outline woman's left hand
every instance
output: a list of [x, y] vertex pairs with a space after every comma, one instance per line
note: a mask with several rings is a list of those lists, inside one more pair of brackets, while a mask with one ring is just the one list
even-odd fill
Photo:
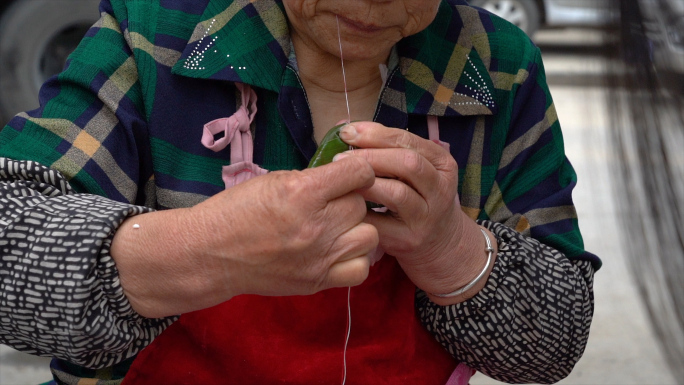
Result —
[[484, 241], [477, 224], [462, 212], [458, 197], [458, 165], [449, 152], [440, 145], [401, 129], [389, 128], [377, 123], [367, 122], [354, 122], [341, 129], [340, 136], [345, 142], [360, 148], [344, 153], [344, 156], [354, 155], [365, 158], [375, 170], [376, 178], [374, 185], [361, 193], [366, 200], [381, 204], [388, 208], [388, 213], [369, 212], [365, 220], [377, 228], [380, 238], [380, 244], [387, 253], [395, 257], [409, 277], [417, 286], [429, 293], [447, 293], [466, 285], [481, 270], [484, 263]]

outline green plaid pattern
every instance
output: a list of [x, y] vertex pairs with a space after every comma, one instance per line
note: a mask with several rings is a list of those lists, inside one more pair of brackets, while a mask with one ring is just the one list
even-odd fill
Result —
[[[233, 82], [249, 83], [259, 95], [259, 112], [253, 127], [255, 138], [255, 162], [270, 170], [304, 168], [316, 149], [310, 113], [291, 50], [287, 20], [280, 0], [104, 0], [100, 7], [102, 16], [70, 57], [65, 71], [42, 87], [40, 109], [17, 115], [0, 133], [0, 156], [38, 161], [64, 173], [76, 191], [102, 195], [112, 199], [160, 209], [191, 206], [222, 190], [221, 167], [230, 161], [229, 149], [214, 154], [199, 143], [204, 123], [233, 114], [240, 99]], [[584, 249], [571, 196], [577, 177], [565, 156], [560, 126], [546, 82], [540, 52], [520, 30], [503, 20], [458, 0], [443, 0], [436, 19], [425, 31], [398, 42], [374, 120], [427, 137], [426, 115], [439, 116], [440, 138], [451, 145], [451, 151], [459, 165], [459, 191], [463, 209], [472, 219], [490, 219], [546, 243], [574, 259], [588, 260], [598, 269], [601, 260]]]
[[[31, 159], [58, 169], [67, 176], [77, 191], [86, 191], [137, 204], [152, 204], [162, 208], [189, 205], [221, 190], [220, 167], [227, 163], [229, 149], [217, 155], [199, 146], [202, 125], [213, 119], [230, 115], [240, 101], [230, 83], [243, 81], [258, 90], [260, 113], [256, 123], [255, 159], [270, 170], [302, 168], [316, 149], [311, 137], [312, 126], [304, 93], [292, 59], [286, 19], [282, 4], [277, 0], [132, 1], [111, 0], [101, 3], [102, 16], [72, 55], [66, 71], [46, 84], [40, 109], [16, 116], [0, 134], [0, 155], [18, 159]], [[451, 142], [454, 157], [459, 161], [461, 199], [465, 211], [473, 218], [492, 219], [554, 246], [571, 258], [589, 259], [598, 267], [599, 260], [584, 251], [570, 194], [577, 178], [564, 155], [560, 126], [546, 82], [539, 51], [519, 30], [503, 20], [454, 0], [442, 2], [436, 21], [424, 31], [397, 44], [397, 56], [378, 107], [376, 121], [425, 135], [424, 115], [439, 116], [443, 140]]]

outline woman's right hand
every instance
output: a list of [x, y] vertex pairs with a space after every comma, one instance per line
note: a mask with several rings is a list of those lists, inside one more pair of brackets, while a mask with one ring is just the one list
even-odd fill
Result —
[[375, 173], [365, 160], [353, 156], [325, 166], [301, 171], [287, 171], [275, 172], [255, 178], [224, 191], [191, 208], [154, 212], [133, 217], [124, 222], [115, 235], [111, 251], [117, 265], [122, 286], [134, 309], [145, 317], [158, 317], [178, 314], [213, 306], [239, 294], [280, 295], [308, 295], [328, 288], [358, 285], [367, 278], [369, 266], [368, 256], [378, 244], [377, 229], [363, 222], [366, 212], [365, 200], [355, 191], [372, 186]]

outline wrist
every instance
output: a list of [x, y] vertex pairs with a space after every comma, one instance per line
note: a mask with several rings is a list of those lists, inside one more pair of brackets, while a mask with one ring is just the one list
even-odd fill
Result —
[[[439, 265], [433, 267], [434, 272], [438, 272], [428, 284], [419, 287], [425, 291], [433, 302], [444, 306], [462, 302], [476, 295], [485, 285], [496, 260], [497, 248], [497, 241], [493, 234], [485, 228], [480, 226], [461, 212], [462, 217], [458, 232], [454, 232], [453, 243], [444, 252]], [[489, 238], [492, 250], [490, 258], [485, 235]], [[454, 294], [445, 297], [432, 294]]]
[[453, 291], [446, 293], [427, 293], [430, 298], [435, 302], [453, 304], [472, 297], [483, 288], [493, 266], [494, 252], [495, 251], [491, 236], [487, 229], [480, 227], [480, 231], [484, 237], [485, 243], [485, 252], [487, 255], [485, 263], [479, 273], [470, 281], [465, 285]]
[[199, 247], [202, 241], [197, 233], [197, 227], [190, 209], [175, 209], [144, 214], [129, 218], [123, 222], [115, 234], [111, 249], [111, 254], [116, 263], [122, 287], [134, 310], [144, 317], [155, 318], [183, 313], [211, 306], [221, 302], [216, 298], [215, 281], [216, 268], [212, 268], [210, 259], [202, 257]]
[[197, 308], [196, 310], [216, 305], [244, 292], [239, 290], [238, 279], [234, 273], [235, 267], [228, 266], [232, 255], [238, 253], [237, 247], [232, 250], [226, 249], [225, 244], [239, 245], [235, 240], [230, 238], [234, 235], [234, 227], [224, 221], [216, 222], [217, 215], [206, 215], [207, 211], [198, 206], [194, 206], [181, 213], [176, 223], [178, 247], [183, 250], [183, 260], [179, 261], [181, 266], [186, 266], [187, 270], [184, 274], [185, 281], [184, 286], [188, 294], [188, 299], [194, 303]]

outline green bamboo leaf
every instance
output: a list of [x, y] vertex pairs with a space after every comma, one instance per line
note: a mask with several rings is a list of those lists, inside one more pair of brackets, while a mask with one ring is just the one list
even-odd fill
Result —
[[[308, 166], [310, 168], [321, 166], [331, 162], [336, 154], [349, 150], [349, 145], [342, 140], [339, 135], [340, 130], [346, 123], [332, 127], [326, 134], [313, 157], [312, 158]], [[367, 209], [379, 208], [384, 207], [374, 202], [366, 201]]]

